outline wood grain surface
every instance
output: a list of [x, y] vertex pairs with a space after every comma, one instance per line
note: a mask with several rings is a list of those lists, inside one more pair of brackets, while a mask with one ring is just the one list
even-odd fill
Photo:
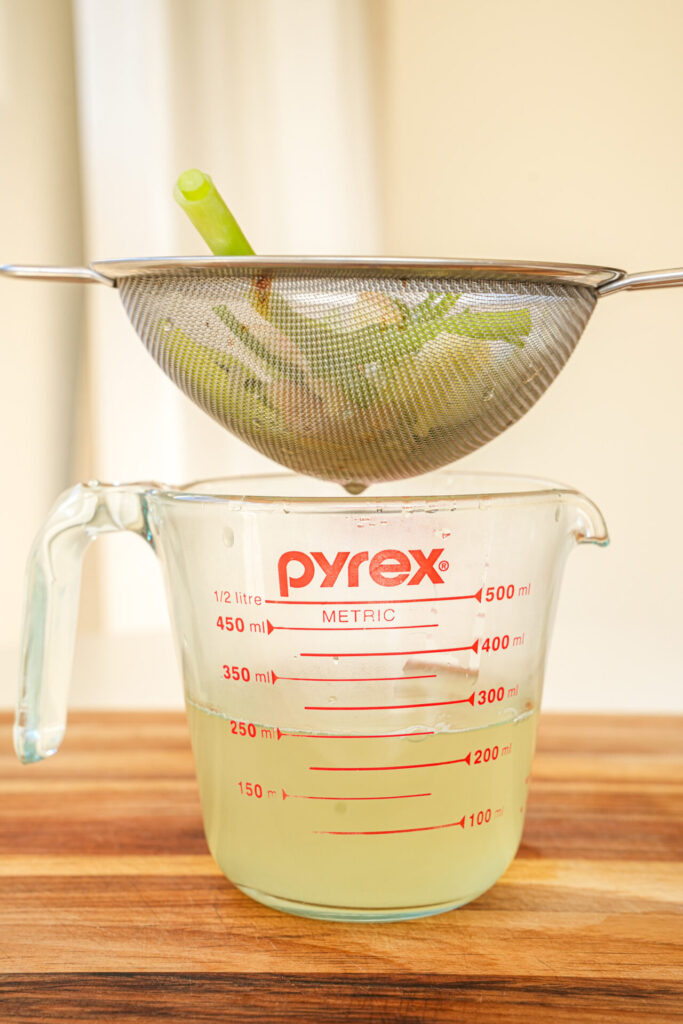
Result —
[[542, 717], [524, 837], [518, 858], [495, 888], [467, 907], [435, 918], [383, 925], [322, 923], [281, 914], [253, 902], [229, 885], [206, 850], [185, 719], [173, 713], [81, 713], [72, 715], [64, 747], [56, 758], [35, 766], [20, 767], [11, 751], [9, 714], [0, 718], [0, 1022], [59, 1022], [243, 1021], [359, 1024], [456, 1021], [463, 1024], [683, 1022], [683, 719], [670, 717], [546, 715]]

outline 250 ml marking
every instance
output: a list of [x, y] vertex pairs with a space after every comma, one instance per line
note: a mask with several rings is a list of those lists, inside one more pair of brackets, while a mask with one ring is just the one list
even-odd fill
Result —
[[258, 726], [254, 723], [247, 723], [240, 721], [230, 720], [230, 730], [233, 735], [245, 736], [251, 738], [271, 739], [280, 738], [281, 735], [280, 730], [272, 727]]

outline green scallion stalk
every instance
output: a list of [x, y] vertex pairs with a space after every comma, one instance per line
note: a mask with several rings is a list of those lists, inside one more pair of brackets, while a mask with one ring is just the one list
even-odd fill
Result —
[[237, 222], [216, 189], [210, 176], [196, 169], [191, 169], [181, 174], [176, 183], [174, 190], [174, 198], [183, 209], [214, 255], [225, 256], [254, 255], [254, 251], [249, 244]]

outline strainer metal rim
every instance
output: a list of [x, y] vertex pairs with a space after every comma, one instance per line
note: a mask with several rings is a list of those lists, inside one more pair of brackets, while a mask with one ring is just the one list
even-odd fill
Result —
[[451, 277], [456, 279], [534, 281], [568, 284], [596, 288], [627, 276], [625, 270], [601, 266], [542, 262], [443, 258], [353, 257], [323, 256], [256, 256], [222, 257], [189, 256], [185, 257], [150, 257], [100, 260], [90, 263], [93, 270], [113, 282], [127, 278], [157, 275], [181, 270], [196, 271], [220, 269], [237, 273], [249, 272], [298, 271], [303, 275], [331, 276], [340, 274], [397, 277]]

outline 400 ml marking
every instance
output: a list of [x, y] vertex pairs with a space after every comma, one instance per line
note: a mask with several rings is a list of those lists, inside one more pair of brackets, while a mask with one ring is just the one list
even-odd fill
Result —
[[485, 638], [480, 645], [480, 652], [495, 653], [499, 651], [506, 651], [510, 646], [514, 647], [523, 646], [525, 639], [525, 634], [523, 633], [512, 637], [508, 634], [499, 635]]

